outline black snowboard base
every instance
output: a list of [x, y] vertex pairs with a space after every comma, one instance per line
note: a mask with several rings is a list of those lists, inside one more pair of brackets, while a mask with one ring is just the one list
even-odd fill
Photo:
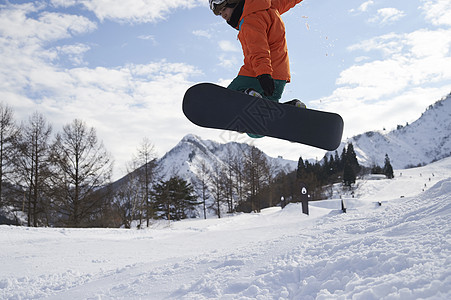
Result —
[[289, 105], [251, 96], [210, 83], [200, 83], [189, 88], [184, 95], [183, 104], [183, 112], [188, 119], [195, 124], [203, 127], [235, 131], [273, 137], [289, 141], [296, 142], [331, 151], [335, 150], [341, 142], [344, 123], [340, 115], [333, 113], [309, 109], [299, 108]]

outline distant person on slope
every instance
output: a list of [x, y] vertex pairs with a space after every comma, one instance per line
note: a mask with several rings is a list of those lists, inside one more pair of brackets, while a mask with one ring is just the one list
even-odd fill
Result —
[[[230, 84], [228, 88], [233, 90], [246, 92], [251, 95], [261, 97], [278, 102], [282, 95], [286, 83], [290, 82], [290, 74], [287, 44], [285, 36], [285, 27], [280, 15], [284, 13], [303, 0], [209, 0], [211, 10], [217, 15], [221, 16], [234, 28], [239, 30], [238, 38], [242, 46], [244, 57], [244, 64], [241, 68], [238, 75]], [[295, 99], [286, 103], [305, 108], [305, 104]], [[258, 135], [247, 134], [255, 138], [263, 137]]]

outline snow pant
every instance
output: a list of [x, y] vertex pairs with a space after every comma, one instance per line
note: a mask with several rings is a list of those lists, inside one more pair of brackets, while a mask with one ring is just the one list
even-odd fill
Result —
[[[272, 101], [279, 102], [285, 87], [287, 81], [281, 80], [274, 80], [275, 84], [275, 88], [272, 96], [265, 96], [262, 88], [257, 78], [253, 77], [238, 75], [229, 85], [227, 88], [233, 90], [243, 92], [247, 89], [251, 88], [258, 92], [264, 98]], [[248, 133], [247, 133], [249, 137], [256, 138], [260, 138], [264, 136]]]

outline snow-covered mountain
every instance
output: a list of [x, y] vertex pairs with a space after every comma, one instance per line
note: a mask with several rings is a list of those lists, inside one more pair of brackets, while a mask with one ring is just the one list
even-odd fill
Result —
[[[228, 160], [238, 155], [242, 155], [246, 153], [250, 150], [251, 146], [243, 143], [231, 142], [224, 144], [219, 143], [209, 140], [204, 140], [197, 136], [188, 134], [173, 148], [162, 157], [158, 162], [160, 168], [159, 172], [163, 179], [168, 179], [172, 176], [176, 175], [192, 183], [200, 173], [202, 168], [203, 163], [207, 169], [211, 171], [216, 169], [220, 166], [226, 165]], [[293, 171], [297, 166], [297, 162], [288, 160], [281, 158], [275, 158], [266, 156], [269, 162], [280, 170], [289, 171]]]
[[374, 163], [383, 167], [385, 155], [387, 153], [394, 168], [404, 168], [409, 166], [424, 165], [451, 155], [451, 93], [445, 97], [429, 107], [418, 120], [405, 126], [399, 126], [396, 130], [386, 133], [374, 131], [367, 132], [353, 137], [343, 142], [337, 150], [339, 154], [348, 143], [352, 143], [356, 153], [360, 164], [371, 167]]
[[[153, 181], [161, 180], [165, 181], [175, 176], [181, 178], [191, 184], [195, 190], [200, 195], [202, 191], [201, 181], [206, 181], [209, 186], [211, 186], [211, 175], [216, 176], [222, 167], [225, 171], [230, 164], [234, 164], [233, 159], [245, 157], [250, 153], [253, 146], [243, 143], [231, 142], [224, 144], [209, 140], [204, 140], [197, 136], [188, 134], [173, 148], [162, 157], [156, 161], [156, 176]], [[271, 168], [273, 176], [277, 175], [281, 172], [288, 173], [297, 169], [297, 162], [284, 159], [281, 157], [276, 158], [268, 156], [262, 152], [266, 159], [267, 165]], [[122, 187], [127, 185], [128, 178], [132, 178], [130, 173], [108, 186], [114, 191], [118, 191]], [[210, 195], [206, 205], [211, 205], [214, 200]], [[199, 215], [201, 215], [200, 206], [199, 209]], [[242, 161], [237, 164], [243, 165]]]

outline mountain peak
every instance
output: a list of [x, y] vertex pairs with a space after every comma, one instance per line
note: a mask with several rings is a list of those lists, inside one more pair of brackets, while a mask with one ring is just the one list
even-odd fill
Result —
[[[179, 143], [162, 157], [158, 163], [162, 169], [162, 176], [167, 179], [172, 176], [177, 175], [189, 181], [194, 181], [200, 168], [200, 164], [207, 164], [209, 169], [215, 169], [217, 165], [224, 165], [232, 157], [247, 152], [252, 146], [244, 143], [230, 142], [224, 144], [209, 140], [204, 140], [199, 136], [192, 134], [186, 134]], [[266, 155], [267, 159], [271, 161], [281, 169], [288, 170], [293, 170], [297, 167], [297, 162], [278, 158], [273, 158]]]
[[451, 156], [451, 93], [429, 106], [419, 119], [412, 123], [404, 126], [398, 125], [397, 129], [387, 133], [383, 133], [376, 131], [370, 131], [353, 137], [343, 142], [337, 150], [340, 153], [347, 143], [352, 143], [356, 152], [359, 163], [366, 166], [378, 165], [380, 166], [384, 164], [385, 153], [389, 156], [393, 167], [398, 169], [407, 167], [427, 164], [445, 157]]
[[181, 141], [182, 142], [198, 141], [202, 140], [201, 137], [198, 136], [193, 134], [188, 134], [184, 136]]

